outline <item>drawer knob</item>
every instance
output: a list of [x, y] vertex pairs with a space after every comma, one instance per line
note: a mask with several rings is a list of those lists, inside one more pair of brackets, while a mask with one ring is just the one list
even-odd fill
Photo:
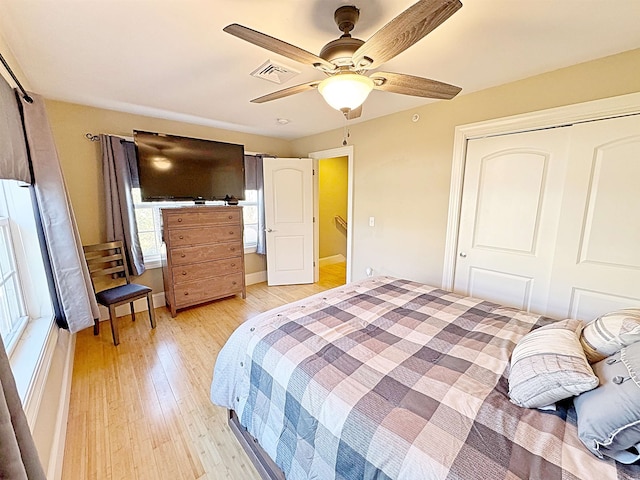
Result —
[[182, 218], [178, 218], [177, 220], [179, 223], [182, 222]]
[[237, 283], [238, 282], [234, 281], [233, 280], [232, 285], [236, 285]]
[[233, 219], [233, 217], [234, 216], [230, 215], [229, 214], [228, 219]]
[[235, 251], [235, 247], [230, 247], [230, 251]]
[[235, 267], [236, 265], [237, 264], [233, 263], [232, 262], [231, 267]]
[[187, 274], [186, 270], [185, 272], [184, 270], [182, 273], [183, 276], [186, 276]]
[[184, 295], [187, 296], [188, 296], [189, 293], [188, 292], [184, 292]]
[[179, 239], [184, 239], [183, 235], [181, 235], [180, 234]]
[[186, 255], [183, 253], [181, 254], [181, 258], [185, 258]]

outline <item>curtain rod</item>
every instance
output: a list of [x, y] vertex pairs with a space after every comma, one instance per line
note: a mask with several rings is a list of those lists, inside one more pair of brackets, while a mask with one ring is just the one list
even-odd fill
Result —
[[[83, 136], [89, 140], [93, 142], [98, 142], [100, 139], [99, 135], [96, 135], [90, 132], [88, 132]], [[133, 137], [120, 135], [118, 134], [112, 134], [106, 133], [104, 135], [117, 137], [124, 140], [129, 141], [134, 141]]]
[[22, 93], [23, 99], [29, 103], [33, 103], [33, 99], [26, 91], [4, 58], [0, 52], [0, 60]]

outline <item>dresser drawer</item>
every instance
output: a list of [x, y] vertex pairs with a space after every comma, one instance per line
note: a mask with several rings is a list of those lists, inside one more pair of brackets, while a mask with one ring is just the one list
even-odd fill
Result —
[[172, 267], [194, 263], [226, 258], [235, 257], [239, 254], [243, 254], [243, 247], [239, 244], [231, 243], [214, 244], [186, 247], [180, 247], [172, 249], [168, 252]]
[[220, 298], [242, 292], [243, 286], [242, 277], [243, 273], [236, 273], [236, 274], [221, 276], [195, 282], [188, 282], [174, 285], [176, 307], [179, 308], [211, 299]]
[[168, 235], [168, 241], [172, 248], [188, 245], [235, 241], [240, 242], [242, 238], [242, 230], [240, 225], [226, 225], [222, 226], [206, 226], [199, 228], [192, 228], [170, 229]]
[[171, 228], [181, 227], [186, 226], [197, 227], [210, 224], [240, 224], [240, 216], [241, 212], [239, 208], [231, 207], [227, 210], [226, 207], [212, 208], [204, 208], [200, 209], [198, 207], [187, 209], [176, 209], [176, 211], [164, 210], [166, 225]]
[[172, 269], [172, 276], [174, 284], [183, 283], [193, 281], [206, 279], [211, 277], [238, 273], [242, 271], [242, 257], [234, 257], [226, 259], [204, 262], [200, 263], [177, 266]]

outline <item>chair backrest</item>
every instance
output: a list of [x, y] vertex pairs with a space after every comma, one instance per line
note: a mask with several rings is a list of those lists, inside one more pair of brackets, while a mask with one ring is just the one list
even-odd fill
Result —
[[121, 241], [114, 241], [105, 243], [83, 246], [85, 256], [95, 293], [99, 292], [111, 287], [130, 283], [127, 261], [123, 249], [123, 245]]

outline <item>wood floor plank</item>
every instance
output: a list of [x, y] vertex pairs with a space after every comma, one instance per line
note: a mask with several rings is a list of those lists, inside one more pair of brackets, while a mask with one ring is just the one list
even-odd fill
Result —
[[133, 323], [128, 316], [119, 318], [120, 346], [113, 345], [108, 323], [101, 324], [100, 336], [93, 336], [91, 328], [77, 334], [62, 480], [94, 479], [98, 480], [199, 479], [260, 480], [257, 472], [228, 427], [226, 410], [212, 404], [208, 398], [215, 360], [220, 349], [234, 329], [243, 322], [259, 313], [342, 284], [345, 280], [345, 263], [321, 267], [320, 281], [314, 284], [289, 286], [267, 287], [265, 283], [248, 286], [246, 299], [235, 297], [180, 311], [174, 319], [165, 307], [156, 309], [157, 328], [152, 330], [144, 313], [139, 314]]

